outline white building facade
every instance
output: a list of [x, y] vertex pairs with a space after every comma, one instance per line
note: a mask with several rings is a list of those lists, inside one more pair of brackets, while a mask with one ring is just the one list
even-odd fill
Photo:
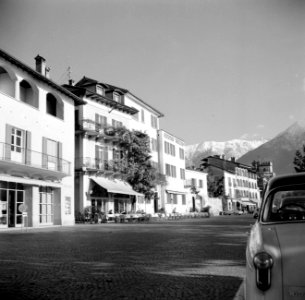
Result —
[[207, 187], [207, 173], [198, 170], [186, 169], [185, 172], [186, 179], [185, 182], [185, 187], [187, 191], [187, 204], [189, 211], [198, 212], [200, 212], [203, 208], [209, 206], [207, 205], [211, 205], [209, 202]]
[[36, 71], [0, 49], [0, 112], [1, 116], [0, 123], [0, 228], [29, 226], [34, 227], [53, 225], [74, 225], [74, 107], [83, 103], [80, 99], [55, 83], [48, 78], [48, 69], [45, 64], [45, 60], [40, 56], [36, 57]]
[[158, 165], [157, 131], [159, 127], [159, 118], [163, 116], [161, 113], [125, 89], [121, 88], [84, 77], [79, 82], [74, 85], [64, 86], [69, 90], [84, 100], [88, 104], [77, 107], [75, 113], [76, 126], [75, 137], [75, 147], [76, 151], [75, 162], [75, 181], [76, 187], [75, 192], [76, 212], [81, 211], [88, 206], [94, 206], [100, 211], [107, 213], [111, 212], [115, 213], [143, 211], [147, 213], [154, 213], [157, 206], [157, 199], [146, 199], [140, 194], [133, 190], [131, 186], [124, 181], [120, 179], [120, 170], [116, 170], [115, 164], [120, 158], [120, 149], [115, 136], [105, 135], [105, 128], [116, 127], [125, 127], [130, 130], [135, 130], [146, 134], [150, 137], [151, 145], [151, 160], [153, 165], [157, 167]]
[[161, 209], [170, 214], [175, 212], [180, 213], [184, 213], [189, 211], [186, 194], [185, 183], [186, 176], [185, 171], [185, 142], [164, 130], [159, 130], [158, 134], [159, 156], [159, 164], [160, 172], [166, 176], [167, 184], [166, 186], [159, 187], [159, 210]]

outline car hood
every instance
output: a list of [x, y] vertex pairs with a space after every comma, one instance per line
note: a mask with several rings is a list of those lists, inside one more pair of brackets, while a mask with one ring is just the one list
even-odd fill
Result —
[[305, 227], [305, 223], [290, 223], [288, 224], [279, 224], [274, 226], [274, 230], [276, 233], [278, 241], [280, 247], [282, 266], [282, 274], [284, 289], [285, 299], [305, 299], [305, 279], [304, 275], [305, 265], [305, 237], [304, 233]]

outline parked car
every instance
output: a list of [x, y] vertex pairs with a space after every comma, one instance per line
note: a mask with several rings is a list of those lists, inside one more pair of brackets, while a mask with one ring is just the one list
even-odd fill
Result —
[[246, 263], [245, 296], [245, 300], [275, 299], [292, 299], [296, 300], [305, 299], [305, 279], [304, 275], [305, 263], [305, 237], [304, 233], [305, 229], [305, 173], [295, 174], [275, 177], [269, 181], [265, 190], [260, 213], [257, 220], [251, 230], [248, 241], [246, 251]]
[[234, 213], [232, 214], [237, 215], [242, 215], [245, 213], [241, 210], [236, 210], [232, 212]]

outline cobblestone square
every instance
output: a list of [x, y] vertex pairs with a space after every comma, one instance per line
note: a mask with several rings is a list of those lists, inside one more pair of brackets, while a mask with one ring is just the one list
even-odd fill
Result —
[[7, 230], [0, 233], [0, 299], [7, 299], [109, 299], [233, 299], [243, 279], [245, 262], [245, 249], [247, 234], [253, 221], [252, 216], [217, 216], [210, 218], [199, 218], [140, 224], [87, 224], [68, 227], [57, 227], [38, 229]]

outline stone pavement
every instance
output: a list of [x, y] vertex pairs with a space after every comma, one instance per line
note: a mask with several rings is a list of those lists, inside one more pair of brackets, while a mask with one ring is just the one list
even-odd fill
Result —
[[245, 246], [248, 232], [253, 221], [249, 216], [220, 216], [207, 219], [190, 219], [144, 224], [116, 224], [78, 225], [71, 227], [59, 227], [39, 229], [0, 231], [0, 299], [101, 299], [214, 299], [233, 299], [241, 284], [244, 275], [245, 255]]

